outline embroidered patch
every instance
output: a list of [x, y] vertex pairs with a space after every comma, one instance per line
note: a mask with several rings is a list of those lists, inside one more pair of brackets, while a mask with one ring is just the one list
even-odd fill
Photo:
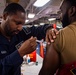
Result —
[[6, 51], [1, 51], [1, 54], [6, 54], [8, 52]]
[[22, 40], [20, 43], [19, 43], [15, 46], [17, 50], [20, 48], [23, 42]]
[[31, 33], [31, 31], [29, 27], [25, 27], [25, 29], [23, 26], [23, 30], [25, 33], [27, 35]]

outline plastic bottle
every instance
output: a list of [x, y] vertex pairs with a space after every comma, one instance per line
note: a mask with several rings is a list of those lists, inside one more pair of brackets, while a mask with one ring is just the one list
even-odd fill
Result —
[[27, 59], [27, 65], [30, 61], [30, 58], [28, 54]]

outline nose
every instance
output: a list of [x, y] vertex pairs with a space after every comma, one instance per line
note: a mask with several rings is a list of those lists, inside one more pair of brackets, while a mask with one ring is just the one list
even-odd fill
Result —
[[18, 25], [17, 28], [20, 32], [22, 29], [22, 25]]

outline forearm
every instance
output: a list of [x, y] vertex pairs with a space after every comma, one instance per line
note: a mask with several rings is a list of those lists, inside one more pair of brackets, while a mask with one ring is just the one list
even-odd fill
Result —
[[[55, 72], [52, 70], [52, 68], [49, 67], [49, 64], [46, 64], [47, 63], [47, 61], [43, 61], [43, 64], [41, 70], [40, 70], [39, 75], [54, 75]], [[46, 62], [46, 63], [45, 63]]]
[[53, 44], [49, 44], [51, 45], [47, 45], [46, 52], [46, 54], [44, 58], [42, 67], [40, 71], [39, 75], [54, 75], [54, 74], [59, 66], [59, 56], [57, 52], [55, 51], [57, 50], [54, 50]]
[[39, 73], [39, 75], [55, 75], [51, 73], [52, 72], [43, 68], [42, 67]]
[[44, 39], [46, 35], [46, 31], [50, 28], [51, 28], [51, 25], [47, 24], [44, 24], [46, 25], [35, 27], [36, 26], [28, 27], [24, 26], [20, 36], [24, 37], [24, 39], [27, 39], [31, 37], [32, 36], [37, 37], [37, 39], [42, 40], [40, 39]]

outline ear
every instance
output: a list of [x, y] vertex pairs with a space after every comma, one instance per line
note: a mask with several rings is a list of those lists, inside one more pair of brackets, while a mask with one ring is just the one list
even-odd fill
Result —
[[3, 15], [3, 19], [6, 20], [6, 19], [8, 15], [9, 14], [5, 13]]
[[70, 18], [71, 17], [74, 16], [76, 13], [76, 7], [74, 6], [73, 6], [69, 9], [68, 13]]

